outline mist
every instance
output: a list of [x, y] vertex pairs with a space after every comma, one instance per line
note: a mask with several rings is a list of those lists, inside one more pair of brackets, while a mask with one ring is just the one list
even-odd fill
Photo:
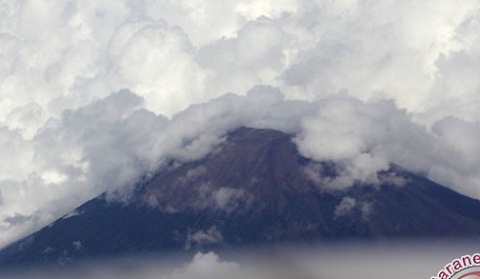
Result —
[[104, 192], [110, 193], [114, 198], [126, 200], [137, 183], [152, 176], [169, 160], [184, 162], [200, 159], [224, 140], [227, 133], [241, 126], [276, 129], [295, 134], [295, 142], [303, 156], [319, 161], [335, 161], [341, 168], [341, 174], [335, 181], [322, 181], [326, 186], [336, 189], [346, 188], [356, 181], [378, 184], [377, 172], [395, 163], [469, 196], [479, 198], [480, 101], [478, 77], [480, 73], [479, 22], [480, 3], [449, 0], [423, 2], [413, 1], [335, 1], [285, 0], [269, 3], [250, 1], [191, 1], [109, 0], [94, 4], [77, 1], [22, 0], [18, 1], [0, 1], [0, 156], [5, 159], [0, 162], [0, 248], [43, 227], [88, 200]]
[[133, 257], [118, 257], [78, 263], [67, 268], [57, 266], [36, 268], [29, 271], [21, 270], [12, 270], [2, 273], [2, 278], [14, 279], [47, 278], [61, 279], [66, 278], [101, 278], [105, 279], [114, 278], [137, 278], [141, 279], [160, 278], [168, 279], [217, 278], [302, 278], [306, 279], [339, 278], [368, 278], [372, 279], [391, 278], [434, 278], [444, 266], [455, 258], [474, 253], [476, 244], [467, 241], [459, 242], [422, 242], [415, 242], [363, 244], [355, 243], [340, 243], [324, 245], [320, 244], [308, 248], [299, 246], [288, 246], [272, 248], [264, 250], [260, 249], [241, 250], [222, 253], [207, 252], [199, 252], [191, 256], [181, 255], [165, 255]]

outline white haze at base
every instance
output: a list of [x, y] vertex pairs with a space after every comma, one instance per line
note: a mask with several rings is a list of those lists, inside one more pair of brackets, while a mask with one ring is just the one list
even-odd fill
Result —
[[384, 279], [409, 278], [413, 279], [432, 278], [447, 264], [464, 255], [474, 255], [477, 251], [478, 243], [461, 242], [423, 243], [408, 243], [403, 242], [384, 245], [360, 245], [353, 243], [347, 243], [330, 246], [312, 247], [307, 248], [292, 247], [270, 251], [257, 251], [253, 250], [239, 251], [227, 256], [211, 252], [207, 253], [198, 253], [192, 258], [180, 258], [172, 256], [116, 258], [77, 263], [74, 267], [55, 269], [46, 268], [0, 274], [5, 279], [91, 279], [101, 278], [106, 279], [129, 279], [133, 278], [144, 279], [230, 279], [251, 278], [272, 279], [276, 278], [293, 279], [326, 279], [330, 278], [341, 279], [355, 278]]
[[387, 168], [389, 163], [396, 163], [412, 171], [425, 173], [431, 179], [476, 198], [480, 197], [480, 123], [480, 3], [476, 1], [362, 1], [284, 0], [272, 2], [203, 0], [187, 1], [120, 0], [90, 1], [61, 0], [0, 0], [0, 157], [0, 248], [36, 230], [104, 191], [116, 192], [126, 197], [134, 183], [150, 175], [168, 160], [190, 161], [204, 156], [221, 141], [226, 132], [241, 126], [277, 129], [298, 134], [295, 142], [303, 155], [316, 160], [333, 160], [343, 167], [343, 174], [333, 181], [317, 181], [329, 187], [343, 188], [355, 181], [377, 182], [376, 172]]

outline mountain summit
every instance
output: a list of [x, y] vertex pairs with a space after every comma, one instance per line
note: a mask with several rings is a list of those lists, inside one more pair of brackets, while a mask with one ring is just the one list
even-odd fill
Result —
[[202, 160], [180, 164], [173, 163], [137, 188], [129, 203], [108, 200], [102, 195], [80, 206], [76, 210], [30, 236], [9, 246], [0, 252], [0, 266], [39, 262], [66, 263], [78, 259], [99, 256], [166, 251], [177, 251], [236, 247], [247, 245], [265, 245], [282, 243], [324, 241], [343, 239], [377, 239], [392, 238], [480, 236], [480, 201], [467, 197], [394, 165], [387, 171], [379, 173], [380, 185], [366, 185], [358, 182], [346, 189], [336, 190], [321, 185], [323, 180], [337, 176], [336, 164], [329, 162], [314, 162], [301, 156], [292, 142], [292, 135], [273, 130], [241, 128], [228, 134], [224, 142]]

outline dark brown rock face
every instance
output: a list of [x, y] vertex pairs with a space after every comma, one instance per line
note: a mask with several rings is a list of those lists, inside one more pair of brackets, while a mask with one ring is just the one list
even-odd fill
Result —
[[201, 161], [184, 164], [169, 171], [161, 173], [147, 184], [142, 194], [144, 199], [153, 205], [157, 205], [172, 210], [182, 210], [188, 207], [201, 208], [210, 206], [225, 207], [242, 201], [247, 203], [288, 193], [304, 194], [308, 192], [318, 190], [302, 170], [306, 160], [299, 156], [295, 146], [291, 141], [291, 135], [272, 130], [259, 130], [243, 128], [229, 134], [227, 140], [213, 152]]
[[19, 264], [31, 262], [63, 262], [100, 255], [223, 248], [262, 244], [323, 241], [349, 239], [424, 238], [480, 236], [480, 202], [457, 193], [418, 175], [410, 173], [398, 166], [392, 166], [390, 170], [380, 174], [381, 185], [363, 185], [358, 183], [347, 189], [335, 191], [324, 187], [318, 178], [331, 178], [337, 175], [336, 164], [325, 162], [313, 162], [299, 155], [290, 135], [277, 131], [242, 128], [229, 134], [223, 144], [202, 160], [168, 167], [140, 186], [130, 204], [107, 202], [103, 197], [99, 197], [79, 207], [76, 215], [59, 219], [51, 225], [0, 252], [0, 265]]

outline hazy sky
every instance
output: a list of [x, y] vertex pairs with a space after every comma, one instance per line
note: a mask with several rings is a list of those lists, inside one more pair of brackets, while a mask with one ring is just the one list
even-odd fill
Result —
[[470, 196], [480, 198], [480, 78], [480, 3], [476, 1], [435, 0], [431, 1], [347, 0], [342, 1], [310, 0], [251, 1], [195, 0], [114, 0], [92, 1], [58, 0], [0, 0], [0, 159], [0, 247], [45, 225], [89, 199], [105, 191], [117, 191], [126, 195], [137, 179], [158, 169], [166, 157], [187, 161], [201, 158], [220, 142], [225, 133], [240, 126], [271, 128], [297, 133], [295, 142], [304, 156], [317, 160], [333, 160], [342, 167], [342, 174], [330, 187], [345, 187], [354, 181], [378, 183], [377, 171], [387, 169], [389, 163], [395, 163]]
[[[132, 278], [149, 279], [230, 279], [250, 278], [271, 279], [279, 278], [292, 279], [300, 278], [305, 279], [345, 279], [356, 278], [383, 279], [387, 278], [392, 279], [408, 278], [413, 279], [436, 278], [439, 272], [456, 258], [465, 255], [474, 255], [479, 243], [439, 243], [435, 244], [415, 243], [407, 244], [403, 242], [386, 245], [355, 245], [351, 243], [347, 245], [314, 247], [307, 249], [275, 249], [271, 251], [246, 251], [225, 256], [211, 252], [207, 253], [198, 253], [191, 258], [159, 257], [138, 257], [115, 259], [97, 260], [93, 262], [79, 262], [75, 266], [58, 270], [36, 269], [32, 271], [22, 270], [17, 274], [13, 273], [1, 276], [6, 279], [98, 279], [128, 279]], [[465, 274], [468, 270], [459, 273]]]

